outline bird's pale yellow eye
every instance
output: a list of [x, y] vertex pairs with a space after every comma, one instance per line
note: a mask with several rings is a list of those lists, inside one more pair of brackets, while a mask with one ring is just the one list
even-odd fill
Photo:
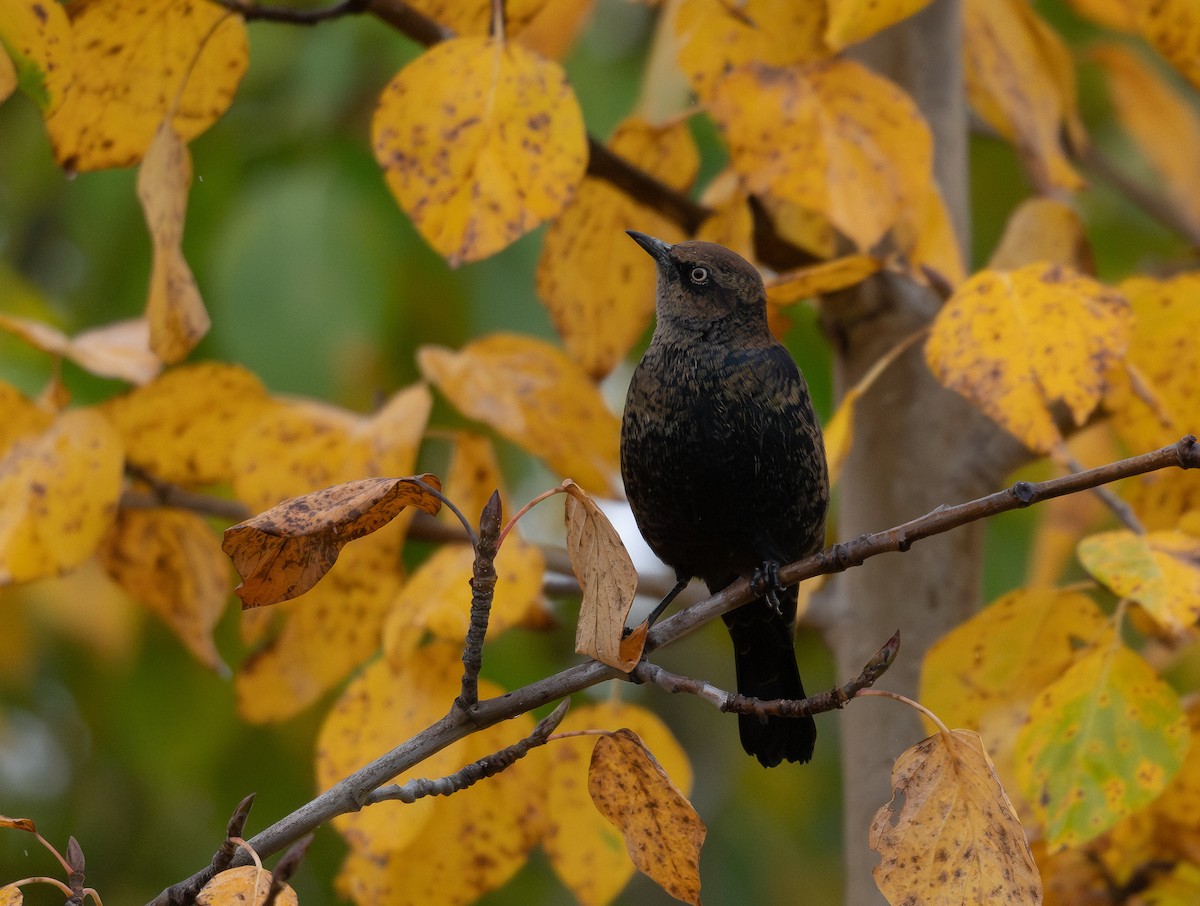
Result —
[[709, 272], [707, 268], [701, 267], [694, 267], [689, 275], [692, 283], [698, 285], [702, 285], [707, 283], [709, 279]]

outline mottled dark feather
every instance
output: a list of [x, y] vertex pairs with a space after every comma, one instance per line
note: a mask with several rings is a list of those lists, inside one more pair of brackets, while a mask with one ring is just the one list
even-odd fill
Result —
[[[786, 349], [773, 339], [767, 327], [764, 286], [755, 268], [730, 250], [709, 243], [687, 242], [673, 246], [631, 233], [658, 261], [657, 324], [652, 341], [631, 380], [622, 427], [621, 464], [628, 498], [640, 529], [651, 549], [683, 579], [699, 577], [715, 592], [769, 562], [787, 563], [821, 548], [829, 486], [823, 444], [805, 381]], [[780, 594], [781, 613], [762, 597], [724, 617], [733, 640], [739, 692], [762, 699], [805, 698], [794, 654], [793, 634], [797, 592], [792, 588]], [[742, 745], [765, 765], [810, 760], [816, 735], [812, 718], [738, 716]], [[692, 280], [697, 267], [707, 272], [703, 283]]]

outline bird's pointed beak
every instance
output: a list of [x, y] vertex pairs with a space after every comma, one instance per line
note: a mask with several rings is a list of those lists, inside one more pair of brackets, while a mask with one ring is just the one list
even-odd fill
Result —
[[659, 263], [669, 262], [672, 245], [649, 235], [633, 230], [626, 230], [628, 235]]

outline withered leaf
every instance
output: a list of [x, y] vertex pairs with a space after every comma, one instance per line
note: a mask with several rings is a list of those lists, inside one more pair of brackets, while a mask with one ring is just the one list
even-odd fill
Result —
[[294, 598], [312, 588], [333, 566], [343, 545], [379, 530], [410, 505], [436, 516], [441, 503], [422, 483], [440, 490], [440, 483], [434, 475], [424, 474], [408, 478], [372, 478], [349, 482], [290, 499], [226, 531], [222, 549], [230, 556], [244, 581], [236, 590], [245, 608], [266, 605]]

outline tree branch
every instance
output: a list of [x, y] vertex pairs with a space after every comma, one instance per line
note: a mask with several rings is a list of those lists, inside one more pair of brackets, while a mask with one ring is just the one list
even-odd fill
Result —
[[322, 9], [298, 9], [264, 6], [242, 0], [215, 0], [222, 6], [240, 15], [247, 21], [261, 20], [300, 25], [315, 25], [321, 22], [364, 12], [370, 0], [344, 0], [330, 7]]

